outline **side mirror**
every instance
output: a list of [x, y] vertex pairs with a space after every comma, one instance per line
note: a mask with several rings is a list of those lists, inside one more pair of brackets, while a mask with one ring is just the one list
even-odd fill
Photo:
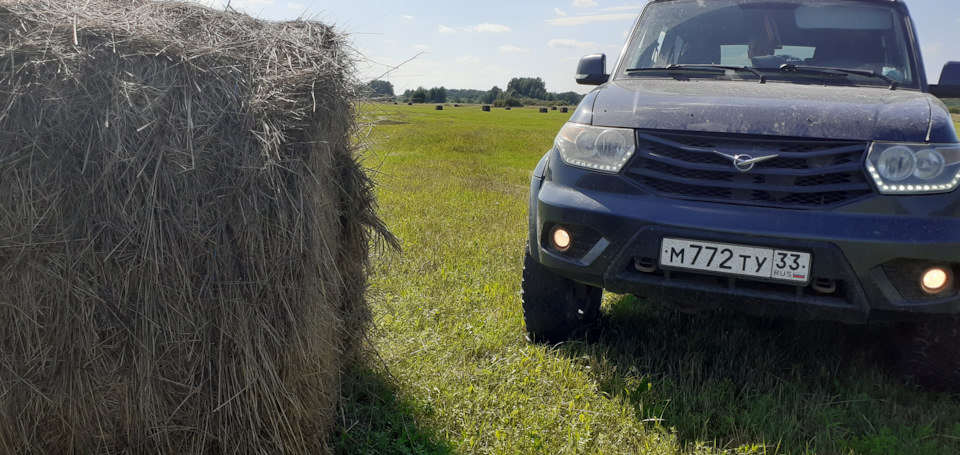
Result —
[[930, 85], [929, 88], [930, 93], [939, 98], [960, 98], [960, 61], [950, 61], [945, 64], [941, 73], [940, 80], [938, 85]]
[[575, 79], [578, 84], [585, 85], [601, 85], [609, 80], [610, 75], [605, 73], [605, 54], [599, 54], [592, 54], [582, 57], [578, 65]]

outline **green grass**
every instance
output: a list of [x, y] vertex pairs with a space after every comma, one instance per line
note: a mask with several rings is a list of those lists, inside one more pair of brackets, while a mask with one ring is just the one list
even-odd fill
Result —
[[522, 255], [525, 242], [527, 194], [531, 172], [568, 115], [521, 109], [482, 112], [477, 105], [434, 111], [432, 106], [369, 106], [364, 118], [379, 122], [368, 137], [375, 143], [366, 164], [378, 168], [380, 213], [403, 245], [403, 252], [377, 251], [370, 295], [377, 324], [370, 341], [378, 353], [353, 374], [344, 391], [343, 430], [335, 442], [338, 453], [598, 453], [915, 454], [960, 452], [960, 405], [954, 396], [927, 392], [901, 382], [892, 371], [890, 327], [869, 327], [759, 319], [730, 313], [678, 314], [661, 303], [614, 295], [605, 296], [601, 332], [596, 339], [543, 347], [525, 342], [519, 292]]

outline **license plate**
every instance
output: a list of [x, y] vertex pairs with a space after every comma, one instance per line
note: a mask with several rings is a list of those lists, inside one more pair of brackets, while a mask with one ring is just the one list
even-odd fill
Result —
[[809, 282], [810, 253], [786, 250], [673, 238], [663, 238], [661, 248], [660, 265], [664, 267], [700, 271], [728, 275], [766, 279], [799, 284], [805, 284]]

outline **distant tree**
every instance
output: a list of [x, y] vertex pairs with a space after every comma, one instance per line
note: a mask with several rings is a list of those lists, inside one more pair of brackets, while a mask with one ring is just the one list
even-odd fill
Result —
[[523, 107], [524, 105], [519, 99], [512, 97], [508, 97], [506, 98], [502, 98], [497, 100], [492, 104], [496, 107]]
[[482, 97], [486, 94], [486, 91], [471, 89], [450, 89], [446, 89], [448, 101], [453, 100], [458, 103], [483, 103]]
[[539, 77], [533, 78], [526, 77], [522, 78], [514, 78], [508, 83], [507, 90], [508, 92], [513, 91], [520, 97], [527, 97], [542, 100], [546, 98], [547, 93], [544, 81]]
[[426, 103], [428, 94], [426, 90], [422, 87], [418, 87], [411, 96], [411, 101], [414, 103]]
[[578, 105], [583, 96], [575, 92], [569, 91], [571, 92], [556, 93], [555, 97], [557, 101], [563, 101], [570, 105]]
[[445, 87], [434, 87], [429, 90], [427, 96], [427, 101], [434, 103], [445, 103], [447, 98], [446, 91]]
[[[502, 106], [506, 106], [505, 100], [511, 98], [524, 105], [545, 105], [549, 106], [578, 105], [583, 96], [575, 92], [568, 92], [558, 93], [542, 91], [544, 86], [541, 78], [513, 78], [507, 90], [503, 90], [499, 87], [495, 86], [486, 91], [470, 89], [448, 89], [444, 87], [435, 87], [428, 89], [421, 86], [414, 90], [407, 89], [397, 98], [403, 102], [426, 103], [473, 103], [492, 104], [500, 99]], [[535, 96], [525, 95], [522, 90], [532, 91]]]
[[483, 95], [480, 102], [487, 104], [491, 104], [499, 98], [502, 93], [502, 91], [499, 87], [495, 86]]
[[367, 84], [367, 86], [372, 93], [372, 96], [377, 97], [391, 97], [395, 96], [393, 84], [387, 81], [379, 80], [374, 80]]

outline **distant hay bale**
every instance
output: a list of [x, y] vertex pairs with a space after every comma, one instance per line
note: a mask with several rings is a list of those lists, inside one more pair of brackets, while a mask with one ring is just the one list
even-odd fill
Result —
[[435, 108], [435, 110], [443, 110], [444, 106], [442, 105], [436, 105]]
[[369, 242], [390, 236], [375, 215], [372, 183], [359, 164], [354, 144], [355, 65], [341, 34], [316, 21], [269, 22], [191, 4], [142, 0], [0, 0], [0, 276], [0, 453], [325, 453], [327, 432], [335, 422], [342, 367], [355, 355], [371, 316], [365, 297]]
[[510, 110], [513, 108], [509, 107], [505, 107], [504, 110]]
[[547, 108], [543, 107], [542, 106], [539, 110], [540, 113], [547, 113], [549, 112]]
[[487, 105], [485, 105], [481, 107], [481, 110], [484, 112], [490, 112], [491, 110], [491, 106]]
[[552, 106], [551, 105], [550, 110], [558, 110], [558, 107], [556, 106]]
[[561, 113], [568, 113], [569, 111], [568, 107], [562, 107], [560, 110]]

